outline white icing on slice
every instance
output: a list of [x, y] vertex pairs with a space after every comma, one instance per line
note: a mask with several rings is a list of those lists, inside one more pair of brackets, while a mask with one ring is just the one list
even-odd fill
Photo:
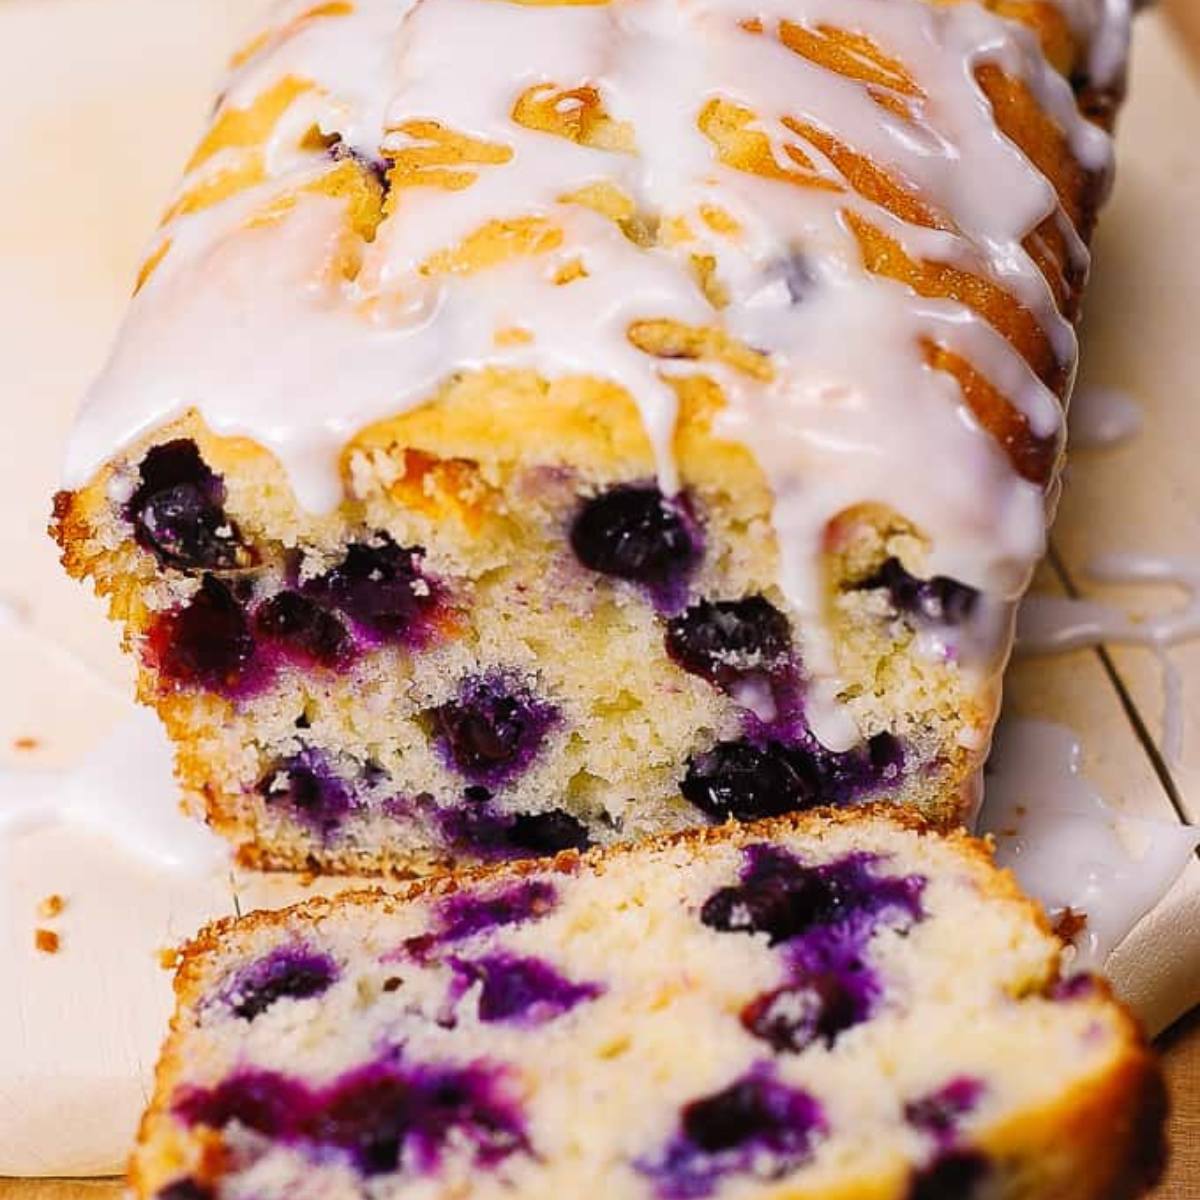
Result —
[[1109, 807], [1081, 773], [1081, 747], [1072, 730], [1051, 722], [1006, 718], [999, 725], [990, 763], [980, 831], [995, 836], [998, 864], [1012, 868], [1021, 886], [1054, 913], [1069, 908], [1087, 919], [1078, 941], [1074, 967], [1100, 967], [1114, 949], [1167, 892], [1200, 842], [1200, 830], [1166, 821], [1129, 817]]

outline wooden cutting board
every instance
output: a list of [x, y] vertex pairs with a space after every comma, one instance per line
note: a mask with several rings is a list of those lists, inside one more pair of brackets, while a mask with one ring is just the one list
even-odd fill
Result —
[[[140, 251], [205, 114], [223, 60], [260, 0], [0, 0], [0, 72], [9, 102], [0, 137], [7, 186], [0, 197], [0, 352], [14, 386], [4, 430], [10, 452], [0, 477], [0, 590], [29, 609], [35, 632], [79, 656], [92, 673], [63, 657], [48, 664], [33, 637], [0, 628], [0, 656], [10, 680], [0, 697], [0, 761], [27, 767], [68, 762], [105, 735], [123, 709], [102, 680], [127, 686], [128, 670], [95, 603], [62, 576], [43, 531], [48, 497], [56, 485], [60, 448], [78, 396], [99, 364], [124, 306]], [[1146, 407], [1146, 432], [1122, 449], [1074, 455], [1054, 539], [1056, 555], [1037, 586], [1089, 590], [1082, 567], [1100, 548], [1200, 553], [1200, 472], [1193, 466], [1200, 439], [1200, 383], [1194, 378], [1196, 313], [1200, 311], [1200, 240], [1189, 234], [1200, 206], [1200, 86], [1190, 72], [1185, 26], [1200, 32], [1200, 0], [1179, 0], [1179, 26], [1148, 13], [1139, 22], [1130, 104], [1121, 124], [1118, 188], [1101, 228], [1085, 336], [1085, 381], [1128, 388]], [[6, 869], [20, 876], [25, 899], [0, 912], [0, 978], [23, 987], [27, 971], [57, 972], [54, 1023], [39, 1013], [26, 1075], [5, 1087], [4, 1066], [13, 1029], [0, 1025], [0, 1136], [25, 1137], [10, 1117], [20, 1108], [39, 1130], [92, 1119], [109, 1093], [122, 1105], [152, 1047], [168, 1001], [165, 976], [148, 961], [156, 941], [185, 937], [204, 913], [227, 911], [263, 892], [255, 881], [220, 883], [212, 894], [157, 893], [98, 846], [62, 830], [30, 835]], [[1168, 767], [1155, 750], [1161, 704], [1159, 670], [1148, 651], [1080, 652], [1014, 664], [1009, 686], [1009, 711], [1052, 718], [1074, 728], [1085, 745], [1085, 771], [1107, 798], [1127, 813], [1175, 820], [1200, 806], [1200, 643], [1175, 651], [1188, 704], [1183, 761]], [[1200, 995], [1200, 863], [1194, 861], [1162, 906], [1137, 929], [1111, 963], [1118, 985], [1157, 1028], [1187, 994]], [[1162, 1040], [1173, 1092], [1175, 1161], [1157, 1200], [1193, 1200], [1200, 1195], [1200, 1018], [1193, 1015]], [[0, 1180], [0, 1200], [69, 1200], [118, 1194], [115, 1181]], [[60, 956], [35, 958], [30, 948], [36, 897], [59, 889], [69, 895]], [[124, 1034], [97, 1046], [93, 1028], [114, 1029], [96, 1015], [124, 1004]], [[1125, 590], [1111, 594], [1123, 604], [1162, 605], [1164, 597]], [[17, 1149], [0, 1141], [0, 1162]]]

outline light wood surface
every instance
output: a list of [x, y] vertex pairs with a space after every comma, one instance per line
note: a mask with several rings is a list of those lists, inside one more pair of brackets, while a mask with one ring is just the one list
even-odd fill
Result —
[[[1172, 25], [1155, 13], [1140, 20], [1130, 107], [1123, 121], [1120, 181], [1097, 246], [1096, 285], [1089, 302], [1084, 379], [1133, 390], [1149, 414], [1146, 434], [1124, 449], [1074, 457], [1055, 535], [1057, 569], [1043, 568], [1038, 587], [1089, 587], [1082, 567], [1098, 549], [1182, 549], [1200, 544], [1200, 474], [1193, 465], [1200, 438], [1200, 385], [1192, 385], [1196, 313], [1200, 308], [1200, 239], [1181, 236], [1200, 210], [1200, 94], [1184, 47], [1200, 47], [1200, 0], [1168, 0]], [[133, 263], [181, 156], [176, 129], [194, 127], [216, 62], [180, 55], [170, 38], [213, 41], [177, 29], [198, 10], [191, 0], [172, 9], [178, 27], [174, 34], [147, 20], [142, 33], [162, 38], [160, 58], [140, 47], [120, 69], [127, 88], [164, 97], [137, 144], [109, 137], [93, 161], [55, 162], [53, 147], [68, 134], [52, 127], [10, 130], [14, 163], [21, 145], [39, 144], [29, 211], [0, 230], [0, 256], [21, 275], [22, 300], [36, 312], [54, 310], [53, 334], [61, 339], [62, 321], [87, 332], [79, 358], [51, 359], [13, 322], [0, 326], [0, 351], [29, 377], [29, 403], [46, 406], [42, 440], [0, 480], [0, 512], [25, 514], [20, 525], [0, 524], [0, 551], [31, 566], [21, 579], [39, 605], [39, 621], [111, 675], [124, 672], [96, 611], [60, 574], [41, 532], [45, 498], [54, 483], [58, 445], [83, 378], [95, 366], [119, 314]], [[1157, 665], [1146, 651], [1088, 652], [1014, 664], [1009, 686], [1009, 710], [1066, 722], [1079, 733], [1086, 747], [1085, 770], [1107, 797], [1133, 813], [1173, 818], [1173, 804], [1200, 803], [1200, 644], [1176, 652], [1191, 700], [1185, 759], [1171, 768], [1152, 749], [1161, 706]], [[1186, 928], [1188, 905], [1200, 892], [1200, 865], [1194, 861], [1169, 903], [1143, 925], [1113, 965], [1118, 984], [1153, 1022], [1190, 982], [1169, 976], [1194, 970], [1195, 926]], [[1155, 1200], [1200, 1199], [1200, 1016], [1193, 1014], [1160, 1039], [1173, 1098], [1173, 1165]], [[81, 684], [77, 692], [0, 694], [0, 741], [30, 728], [31, 714], [95, 709], [98, 699]], [[87, 1200], [119, 1194], [119, 1185], [105, 1181], [0, 1181], [0, 1200]], [[19, 9], [30, 37], [40, 36], [37, 7], [74, 7], [83, 20], [91, 0], [0, 0], [0, 13]], [[63, 249], [63, 262], [86, 277], [67, 289], [41, 266], [51, 243]], [[211, 0], [212, 21], [231, 28], [250, 0]], [[72, 75], [58, 57], [62, 78], [53, 84], [78, 106], [97, 105], [96, 95], [69, 93]], [[132, 101], [114, 94], [101, 98], [106, 117], [118, 127]], [[10, 41], [8, 55], [50, 55], [51, 46]], [[1157, 607], [1163, 596], [1096, 593]], [[64, 190], [54, 183], [69, 170], [89, 186]], [[69, 751], [47, 739], [46, 761]], [[120, 179], [111, 161], [115, 142], [122, 157]], [[187, 932], [186, 906], [180, 906], [179, 935]], [[262, 887], [249, 886], [243, 899], [259, 898]]]

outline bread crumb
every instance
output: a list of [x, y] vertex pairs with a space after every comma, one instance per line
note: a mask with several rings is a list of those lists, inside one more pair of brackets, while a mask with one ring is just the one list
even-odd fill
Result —
[[53, 893], [43, 898], [37, 906], [37, 915], [44, 919], [52, 919], [59, 916], [64, 911], [66, 904], [64, 897], [57, 893]]
[[57, 932], [43, 928], [36, 928], [34, 941], [36, 949], [47, 954], [57, 954], [60, 948], [60, 938]]
[[180, 959], [180, 953], [178, 949], [174, 947], [165, 947], [158, 950], [157, 956], [160, 967], [165, 970], [169, 970], [173, 969], [177, 966]]
[[1052, 919], [1052, 930], [1064, 943], [1074, 944], [1078, 936], [1087, 926], [1088, 918], [1086, 913], [1068, 906], [1054, 915]]
[[41, 744], [38, 738], [30, 736], [23, 736], [14, 739], [13, 744], [14, 749], [21, 751], [31, 751], [37, 749]]

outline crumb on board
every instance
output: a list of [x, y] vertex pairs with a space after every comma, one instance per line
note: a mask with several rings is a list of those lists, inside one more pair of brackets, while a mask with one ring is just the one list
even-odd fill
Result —
[[63, 896], [57, 893], [52, 893], [43, 898], [38, 904], [37, 909], [38, 916], [44, 919], [52, 919], [58, 917], [65, 910], [66, 902]]
[[20, 751], [31, 751], [37, 749], [41, 744], [39, 739], [31, 736], [22, 736], [14, 739], [13, 744], [14, 749]]
[[58, 954], [60, 947], [60, 938], [58, 933], [52, 930], [38, 927], [35, 931], [34, 942], [37, 950], [47, 954]]
[[180, 953], [178, 949], [174, 947], [162, 947], [157, 952], [157, 956], [160, 967], [165, 970], [169, 970], [173, 969], [177, 966], [180, 959]]
[[1052, 930], [1064, 943], [1073, 944], [1077, 938], [1087, 926], [1088, 918], [1086, 913], [1068, 906], [1056, 913], [1052, 919]]

